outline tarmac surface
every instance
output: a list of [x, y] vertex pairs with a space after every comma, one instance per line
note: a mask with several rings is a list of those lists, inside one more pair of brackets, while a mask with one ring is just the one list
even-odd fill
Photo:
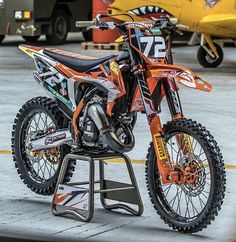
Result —
[[[91, 223], [82, 223], [70, 218], [54, 217], [50, 210], [51, 197], [42, 197], [33, 193], [20, 181], [13, 164], [11, 155], [0, 155], [0, 182], [1, 186], [0, 193], [0, 236], [6, 236], [20, 237], [32, 239], [34, 237], [59, 241], [79, 241], [80, 239], [88, 241], [197, 241], [234, 241], [236, 237], [235, 231], [236, 225], [236, 197], [235, 193], [236, 185], [236, 169], [227, 169], [227, 188], [225, 200], [222, 209], [214, 222], [208, 228], [197, 234], [189, 235], [176, 232], [167, 226], [159, 217], [153, 208], [147, 193], [144, 176], [144, 164], [135, 164], [134, 168], [144, 205], [144, 213], [140, 218], [129, 215], [104, 211], [99, 202], [99, 196], [95, 201], [95, 215]], [[196, 56], [197, 47], [187, 47], [179, 46], [173, 48], [175, 64], [187, 66], [213, 85], [213, 90], [210, 94], [183, 87], [180, 92], [184, 112], [186, 117], [194, 119], [203, 124], [209, 129], [221, 148], [226, 165], [236, 165], [235, 153], [236, 147], [236, 131], [235, 127], [236, 119], [236, 48], [225, 48], [225, 58], [223, 64], [218, 69], [204, 69], [197, 63]], [[0, 150], [9, 150], [12, 125], [15, 116], [20, 107], [29, 99], [36, 96], [46, 96], [44, 92], [33, 79], [32, 74], [34, 69], [33, 60], [17, 49], [18, 44], [25, 42], [19, 37], [8, 37], [0, 47], [0, 92]], [[133, 159], [144, 160], [146, 156], [148, 146], [151, 140], [145, 115], [139, 115], [137, 124], [135, 128], [136, 146], [128, 155]], [[116, 51], [82, 50], [78, 42], [83, 39], [78, 35], [71, 35], [67, 43], [56, 48], [92, 56], [105, 56]], [[124, 175], [125, 170], [123, 164], [109, 164], [110, 174], [115, 179], [126, 179]], [[161, 117], [163, 123], [170, 119], [164, 100]], [[41, 46], [48, 45], [42, 38], [37, 44]], [[78, 178], [78, 168], [72, 178]], [[82, 178], [87, 172], [83, 171]]]

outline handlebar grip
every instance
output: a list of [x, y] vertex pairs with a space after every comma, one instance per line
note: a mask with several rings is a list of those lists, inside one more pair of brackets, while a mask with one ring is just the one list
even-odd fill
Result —
[[175, 25], [179, 28], [184, 29], [189, 29], [189, 26], [181, 24], [179, 24]]
[[95, 26], [95, 21], [76, 21], [76, 27], [80, 28], [84, 28], [92, 26]]

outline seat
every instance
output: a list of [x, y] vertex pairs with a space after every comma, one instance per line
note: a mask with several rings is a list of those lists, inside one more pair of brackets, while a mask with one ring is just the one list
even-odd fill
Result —
[[96, 66], [109, 60], [115, 57], [117, 56], [115, 55], [110, 55], [102, 58], [96, 59], [86, 59], [80, 58], [80, 56], [76, 54], [62, 51], [56, 50], [43, 49], [43, 53], [46, 55], [57, 61], [74, 70], [80, 72], [85, 72]]

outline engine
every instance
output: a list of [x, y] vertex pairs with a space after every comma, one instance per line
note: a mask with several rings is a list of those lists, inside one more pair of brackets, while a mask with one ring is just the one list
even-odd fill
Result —
[[[105, 111], [106, 109], [106, 100], [102, 98], [95, 94], [86, 105], [84, 109], [82, 117], [79, 118], [79, 123], [81, 143], [83, 147], [89, 147], [101, 149], [106, 149], [110, 147], [113, 150], [119, 152], [124, 152], [128, 151], [132, 149], [134, 145], [134, 139], [131, 127], [127, 123], [127, 118], [115, 117], [108, 117]], [[125, 120], [125, 122], [121, 121]]]
[[90, 118], [86, 118], [85, 123], [84, 121], [83, 131], [83, 135], [82, 137], [85, 142], [96, 143], [98, 142], [99, 138], [99, 132], [96, 126], [92, 120]]

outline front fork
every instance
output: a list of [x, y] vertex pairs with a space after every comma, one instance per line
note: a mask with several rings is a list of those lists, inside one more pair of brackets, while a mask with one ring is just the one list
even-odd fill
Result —
[[[142, 98], [143, 104], [146, 112], [147, 118], [149, 124], [155, 151], [157, 159], [157, 166], [161, 176], [163, 184], [172, 183], [178, 182], [180, 178], [178, 170], [175, 170], [174, 164], [171, 162], [166, 143], [164, 136], [164, 131], [163, 131], [159, 115], [158, 115], [153, 103], [148, 85], [146, 80], [144, 74], [138, 74], [137, 77], [137, 81]], [[179, 97], [177, 92], [177, 88], [174, 80], [168, 79], [164, 83], [164, 88], [169, 107], [173, 119], [180, 118], [184, 118], [183, 113], [182, 115], [182, 110]], [[182, 150], [181, 146], [183, 138], [185, 142], [186, 137], [181, 134], [178, 138], [178, 142]], [[183, 153], [188, 152], [185, 145]]]

